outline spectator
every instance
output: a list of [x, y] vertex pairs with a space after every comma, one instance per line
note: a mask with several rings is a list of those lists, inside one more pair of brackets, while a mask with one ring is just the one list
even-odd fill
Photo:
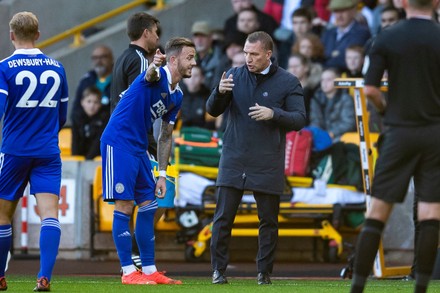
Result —
[[278, 53], [278, 62], [280, 67], [286, 68], [287, 64], [287, 60], [291, 52], [291, 49], [297, 40], [303, 37], [307, 34], [312, 32], [312, 19], [313, 17], [311, 11], [307, 8], [298, 8], [292, 13], [291, 18], [291, 28], [288, 33], [288, 36], [284, 37], [278, 36], [274, 36], [279, 40]]
[[110, 114], [110, 92], [113, 75], [112, 73], [114, 62], [112, 50], [108, 46], [102, 45], [98, 45], [93, 51], [91, 57], [93, 68], [85, 75], [81, 79], [77, 88], [74, 102], [71, 114], [72, 120], [74, 115], [80, 115], [82, 111], [81, 103], [83, 91], [90, 86], [96, 86], [101, 92], [101, 100], [102, 110]]
[[342, 74], [342, 77], [353, 78], [362, 78], [363, 76], [362, 71], [364, 60], [364, 51], [363, 47], [355, 45], [346, 48], [345, 53], [345, 60], [347, 71]]
[[83, 110], [76, 113], [72, 118], [72, 155], [77, 155], [84, 156], [86, 160], [91, 160], [100, 155], [100, 139], [103, 131], [109, 119], [109, 115], [107, 111], [103, 111], [101, 101], [101, 93], [99, 89], [93, 86], [92, 86], [85, 89], [81, 100], [81, 106]]
[[224, 41], [223, 50], [222, 54], [220, 58], [219, 65], [216, 69], [214, 79], [217, 85], [220, 80], [221, 74], [225, 71], [231, 69], [233, 56], [235, 56], [238, 52], [242, 52], [245, 40], [247, 35], [238, 31], [236, 34], [230, 36]]
[[236, 52], [232, 58], [232, 62], [231, 67], [239, 67], [245, 65], [246, 63], [245, 55], [243, 51], [239, 51], [241, 52]]
[[215, 119], [206, 113], [206, 102], [211, 92], [204, 86], [204, 78], [202, 69], [198, 66], [193, 66], [191, 77], [183, 80], [183, 85], [182, 89], [184, 94], [180, 115], [182, 123], [182, 127], [189, 126], [195, 126], [213, 130], [215, 129]]
[[[345, 55], [345, 59], [346, 63], [347, 71], [342, 73], [341, 78], [364, 78], [363, 69], [365, 57], [364, 54], [364, 48], [360, 46], [355, 45], [347, 47]], [[369, 127], [370, 131], [379, 132], [382, 128], [382, 120], [380, 116], [374, 107], [370, 102], [366, 101], [368, 114]], [[355, 91], [353, 87], [347, 90], [349, 94], [353, 99], [355, 96]]]
[[377, 29], [374, 18], [374, 11], [378, 4], [378, 0], [361, 0], [362, 6], [360, 13], [364, 18], [366, 23], [368, 26], [371, 34], [374, 35], [373, 30]]
[[298, 39], [292, 47], [292, 53], [299, 53], [309, 58], [311, 62], [318, 63], [322, 63], [324, 60], [324, 52], [325, 48], [318, 36], [312, 33], [308, 33], [303, 36], [299, 37]]
[[263, 12], [271, 16], [275, 19], [279, 26], [280, 27], [276, 30], [281, 29], [288, 31], [291, 31], [292, 27], [291, 20], [291, 16], [293, 12], [301, 6], [302, 6], [302, 2], [307, 2], [309, 1], [295, 0], [266, 0], [264, 5]]
[[313, 19], [313, 25], [316, 26], [325, 27], [327, 26], [331, 16], [331, 12], [328, 8], [329, 2], [331, 1], [327, 0], [315, 0], [314, 3], [314, 9], [316, 13], [317, 16]]
[[334, 16], [334, 23], [335, 27], [329, 28], [324, 31], [321, 39], [325, 49], [325, 58], [324, 67], [335, 67], [342, 71], [346, 71], [345, 62], [345, 50], [348, 46], [355, 45], [364, 46], [367, 41], [371, 36], [369, 31], [368, 26], [360, 24], [355, 18], [357, 11], [357, 0], [331, 0], [329, 7]]
[[395, 7], [391, 6], [388, 6], [383, 8], [381, 13], [380, 20], [380, 29], [382, 30], [398, 22], [400, 18], [399, 17], [399, 12]]
[[381, 28], [381, 14], [384, 8], [390, 6], [392, 6], [392, 1], [390, 0], [378, 0], [377, 4], [373, 10], [372, 15], [372, 27], [370, 31], [373, 37], [378, 34]]
[[277, 22], [269, 15], [265, 13], [260, 10], [254, 5], [252, 0], [231, 0], [231, 4], [234, 12], [234, 14], [225, 21], [223, 29], [224, 30], [225, 38], [237, 32], [237, 22], [238, 14], [241, 10], [250, 8], [256, 11], [258, 15], [258, 21], [262, 30], [273, 36], [274, 31], [278, 26]]
[[311, 84], [309, 80], [310, 72], [310, 62], [308, 58], [298, 53], [293, 53], [289, 58], [288, 63], [288, 67], [287, 71], [291, 73], [298, 78], [303, 88], [304, 96], [304, 103], [306, 111], [307, 117], [306, 125], [310, 124], [310, 103], [316, 89], [316, 84]]
[[321, 62], [323, 61], [324, 53], [324, 48], [318, 36], [314, 34], [309, 33], [302, 37], [297, 40], [292, 48], [292, 54], [300, 54], [308, 58], [309, 62], [310, 71], [308, 81], [309, 85], [313, 88], [316, 88], [319, 84], [321, 80], [322, 68]]
[[219, 47], [213, 46], [212, 33], [209, 23], [206, 21], [197, 21], [193, 23], [191, 31], [192, 35], [192, 39], [196, 47], [196, 59], [197, 65], [201, 67], [203, 71], [205, 81], [204, 84], [209, 90], [216, 86], [214, 85], [215, 79], [214, 75], [217, 68], [220, 64], [221, 53]]
[[310, 110], [310, 126], [314, 126], [327, 131], [333, 142], [337, 142], [344, 133], [352, 131], [356, 131], [356, 124], [353, 99], [345, 90], [335, 88], [334, 83], [335, 78], [340, 76], [336, 68], [329, 68], [322, 71], [321, 88], [316, 92], [311, 101]]
[[258, 21], [258, 15], [256, 11], [252, 9], [248, 8], [249, 9], [245, 9], [241, 10], [238, 14], [237, 21], [237, 30], [242, 33], [244, 33], [247, 37], [247, 35], [256, 31], [260, 29], [260, 25]]
[[[379, 32], [379, 33], [388, 27], [398, 22], [400, 18], [400, 14], [398, 9], [393, 6], [388, 6], [383, 8], [381, 14], [380, 18], [381, 26]], [[369, 56], [368, 56], [371, 49], [371, 47], [377, 35], [372, 37], [367, 41], [367, 42], [364, 47], [365, 55], [364, 65], [362, 71], [364, 74], [367, 72], [369, 65]]]

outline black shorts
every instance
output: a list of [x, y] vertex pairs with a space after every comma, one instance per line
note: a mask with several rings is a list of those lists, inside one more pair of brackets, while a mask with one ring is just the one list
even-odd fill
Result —
[[376, 165], [372, 188], [372, 196], [391, 203], [402, 202], [406, 195], [411, 177], [414, 177], [415, 190], [421, 202], [440, 202], [440, 125], [428, 125], [430, 126], [410, 127], [391, 127], [384, 133], [380, 136], [379, 155]]

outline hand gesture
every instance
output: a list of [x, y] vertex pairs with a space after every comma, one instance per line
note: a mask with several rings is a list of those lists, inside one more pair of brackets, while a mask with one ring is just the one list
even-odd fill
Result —
[[233, 78], [232, 74], [231, 73], [227, 79], [226, 76], [226, 72], [223, 72], [219, 85], [219, 87], [218, 89], [220, 94], [224, 94], [228, 91], [232, 91], [233, 87], [234, 87]]
[[257, 121], [265, 120], [269, 120], [273, 118], [274, 113], [272, 109], [262, 106], [261, 106], [256, 103], [255, 106], [250, 107], [249, 109], [250, 111], [248, 115], [253, 119]]
[[161, 53], [160, 49], [157, 49], [155, 55], [154, 55], [152, 63], [156, 68], [162, 66], [162, 65], [166, 59], [166, 55]]

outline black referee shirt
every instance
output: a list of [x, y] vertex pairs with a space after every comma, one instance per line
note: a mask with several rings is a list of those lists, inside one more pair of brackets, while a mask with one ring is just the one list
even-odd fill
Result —
[[118, 58], [115, 64], [113, 69], [111, 89], [110, 93], [111, 105], [111, 111], [113, 111], [120, 99], [119, 95], [128, 88], [128, 87], [135, 79], [139, 74], [147, 70], [148, 66], [147, 52], [143, 48], [136, 45], [130, 44], [128, 48]]
[[412, 18], [407, 20], [403, 20], [381, 32], [377, 37], [372, 47], [370, 55], [370, 66], [365, 78], [365, 84], [379, 87], [384, 71], [388, 70], [388, 96], [387, 107], [384, 119], [385, 125], [398, 126], [415, 126], [440, 123], [440, 25], [431, 20], [420, 18]]

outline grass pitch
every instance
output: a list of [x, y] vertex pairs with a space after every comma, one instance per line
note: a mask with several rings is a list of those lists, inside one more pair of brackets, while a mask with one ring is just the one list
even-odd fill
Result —
[[[180, 292], [203, 293], [209, 292], [246, 293], [268, 292], [325, 293], [332, 293], [349, 292], [350, 288], [350, 280], [309, 280], [287, 279], [273, 279], [273, 285], [263, 286], [258, 286], [255, 279], [228, 278], [230, 284], [224, 285], [212, 285], [209, 278], [181, 278], [183, 285], [122, 285], [118, 276], [56, 276], [55, 274], [51, 283], [51, 292], [82, 292], [105, 293], [117, 292], [121, 293], [134, 292], [152, 292], [156, 293], [167, 292], [171, 292], [176, 293]], [[383, 292], [390, 293], [399, 292], [403, 293], [408, 292], [413, 292], [414, 281], [390, 280], [369, 280], [365, 293]], [[36, 283], [32, 276], [7, 275], [8, 292], [31, 292]], [[428, 293], [440, 292], [440, 281], [432, 281]]]

